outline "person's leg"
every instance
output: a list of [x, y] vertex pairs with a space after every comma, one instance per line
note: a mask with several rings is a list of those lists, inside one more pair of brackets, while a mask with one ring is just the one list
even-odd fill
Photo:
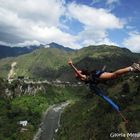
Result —
[[101, 79], [113, 79], [118, 77], [122, 75], [131, 71], [136, 72], [140, 72], [140, 61], [136, 63], [134, 63], [130, 66], [125, 68], [123, 68], [111, 73], [107, 72], [102, 73], [99, 77]]
[[125, 67], [127, 68], [120, 69], [116, 71], [111, 73], [109, 72], [105, 72], [101, 74], [99, 78], [102, 79], [113, 79], [118, 77], [129, 72], [133, 70], [132, 67]]

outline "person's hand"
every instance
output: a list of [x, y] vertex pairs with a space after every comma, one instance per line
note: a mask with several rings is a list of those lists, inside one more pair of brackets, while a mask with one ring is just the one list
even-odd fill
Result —
[[74, 64], [73, 63], [71, 59], [69, 57], [68, 64], [70, 65]]

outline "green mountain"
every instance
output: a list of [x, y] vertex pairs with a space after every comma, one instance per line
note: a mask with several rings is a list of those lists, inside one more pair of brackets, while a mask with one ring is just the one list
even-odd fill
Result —
[[39, 46], [34, 45], [22, 47], [13, 47], [2, 45], [0, 43], [0, 60], [2, 58], [11, 57], [15, 57], [20, 55], [29, 53], [36, 49], [39, 49], [37, 48], [41, 47], [41, 45]]
[[[139, 139], [138, 135], [140, 131], [140, 120], [139, 122], [140, 114], [140, 106], [139, 102], [140, 98], [140, 77], [134, 77], [137, 76], [133, 74], [133, 75], [125, 77], [123, 80], [118, 79], [112, 81], [111, 85], [105, 85], [103, 89], [108, 91], [104, 94], [106, 94], [119, 106], [121, 111], [128, 121], [126, 124], [116, 111], [114, 111], [110, 105], [98, 96], [94, 95], [93, 93], [86, 97], [88, 90], [85, 93], [85, 97], [67, 107], [62, 115], [61, 122], [61, 126], [56, 135], [55, 139], [58, 140], [113, 140], [111, 139], [118, 140], [124, 140]], [[136, 136], [132, 135], [132, 133], [134, 134], [135, 132]], [[121, 136], [123, 135], [127, 135], [125, 137]]]
[[[64, 87], [56, 87], [53, 85], [47, 86], [47, 91], [40, 91], [36, 96], [32, 96], [24, 95], [20, 97], [16, 97], [12, 99], [4, 99], [2, 93], [6, 92], [7, 84], [3, 82], [7, 80], [0, 80], [0, 88], [1, 92], [0, 105], [1, 109], [0, 112], [0, 126], [2, 126], [0, 129], [0, 139], [24, 139], [28, 140], [32, 139], [33, 135], [37, 129], [40, 122], [41, 117], [41, 113], [52, 104], [68, 100], [72, 100], [71, 104], [65, 110], [62, 116], [61, 122], [61, 126], [56, 135], [56, 140], [108, 140], [112, 139], [119, 140], [127, 140], [130, 138], [124, 138], [120, 137], [115, 138], [111, 138], [110, 135], [111, 132], [118, 133], [136, 133], [140, 132], [140, 107], [139, 103], [140, 97], [140, 76], [136, 73], [131, 73], [110, 82], [106, 83], [106, 85], [101, 85], [106, 92], [107, 96], [111, 98], [115, 103], [119, 105], [121, 110], [126, 117], [129, 121], [129, 123], [125, 124], [122, 119], [111, 107], [99, 97], [94, 94], [89, 94], [89, 91], [86, 87], [86, 85], [75, 87], [68, 86]], [[83, 48], [79, 50], [69, 51], [62, 47], [41, 48], [30, 53], [16, 57], [4, 59], [0, 60], [0, 77], [7, 77], [7, 75], [11, 69], [11, 65], [14, 62], [18, 63], [14, 67], [13, 75], [16, 77], [21, 76], [46, 79], [52, 80], [57, 78], [62, 80], [69, 81], [74, 81], [74, 77], [72, 71], [67, 64], [67, 61], [70, 56], [73, 60], [75, 65], [80, 69], [101, 69], [105, 65], [107, 66], [107, 70], [111, 71], [116, 69], [130, 65], [134, 62], [140, 60], [140, 54], [134, 53], [125, 48], [121, 48], [114, 46], [101, 45], [99, 46], [90, 46]], [[30, 122], [27, 133], [19, 133], [20, 130], [16, 122], [20, 120], [26, 120], [26, 119]]]
[[69, 51], [73, 51], [75, 50], [68, 47], [65, 47], [54, 42], [51, 43], [47, 45], [52, 48], [58, 48], [62, 50]]
[[108, 70], [114, 70], [121, 67], [127, 66], [140, 59], [140, 54], [133, 53], [127, 49], [123, 48], [116, 47], [116, 46], [101, 45], [99, 46], [90, 46], [83, 48], [79, 50], [72, 51], [68, 51], [65, 49], [59, 47], [41, 48], [34, 51], [28, 54], [22, 55], [17, 57], [2, 59], [0, 62], [0, 68], [1, 76], [3, 77], [7, 77], [7, 75], [10, 71], [12, 62], [17, 62], [17, 64], [15, 68], [15, 76], [22, 76], [38, 78], [49, 79], [47, 80], [57, 79], [73, 81], [72, 70], [68, 67], [67, 62], [68, 58], [70, 57], [73, 59], [74, 63], [78, 68], [83, 69], [90, 69], [88, 70], [96, 69], [100, 69], [105, 65], [106, 65]]

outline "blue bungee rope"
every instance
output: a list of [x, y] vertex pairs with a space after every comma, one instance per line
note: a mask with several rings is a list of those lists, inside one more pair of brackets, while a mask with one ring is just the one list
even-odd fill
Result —
[[100, 96], [101, 97], [107, 102], [111, 105], [112, 108], [118, 112], [118, 114], [122, 117], [126, 124], [127, 122], [128, 124], [128, 121], [123, 115], [120, 110], [119, 106], [110, 99], [109, 97], [105, 96], [103, 91], [98, 87], [96, 86], [98, 85], [93, 85], [93, 83], [91, 89], [95, 91], [96, 95]]

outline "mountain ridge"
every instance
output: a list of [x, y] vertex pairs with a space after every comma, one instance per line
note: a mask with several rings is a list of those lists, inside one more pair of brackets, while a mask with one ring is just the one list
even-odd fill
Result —
[[72, 58], [75, 65], [80, 69], [87, 69], [92, 70], [93, 68], [96, 69], [100, 69], [105, 65], [106, 65], [108, 70], [113, 70], [130, 65], [134, 62], [138, 61], [140, 58], [140, 54], [136, 54], [126, 49], [117, 47], [115, 46], [107, 46], [102, 45], [98, 46], [90, 45], [90, 46], [82, 48], [82, 49], [72, 51], [68, 51], [64, 49], [59, 48], [48, 47], [50, 48], [40, 48], [30, 53], [22, 55], [17, 57], [4, 59], [0, 61], [0, 71], [3, 76], [6, 77], [10, 69], [11, 65], [11, 63], [15, 61], [17, 62], [16, 71], [17, 76], [23, 75], [26, 76], [40, 78], [53, 80], [51, 79], [60, 79], [65, 81], [68, 80], [72, 80], [73, 82], [74, 78], [72, 75], [72, 70], [68, 67], [67, 62], [68, 58], [70, 57]]
[[14, 47], [2, 45], [0, 45], [0, 59], [8, 57], [14, 57], [28, 53], [29, 53], [38, 48], [36, 45], [34, 45], [23, 47]]
[[70, 52], [75, 50], [74, 49], [67, 47], [62, 46], [64, 45], [60, 45], [54, 42], [53, 42], [49, 44], [48, 44], [50, 48], [56, 48]]
[[26, 45], [22, 47], [17, 46], [11, 47], [12, 46], [1, 45], [0, 43], [0, 59], [10, 57], [15, 57], [29, 53], [30, 53], [35, 50], [41, 48], [46, 48], [46, 46], [50, 47], [51, 48], [56, 48], [70, 52], [75, 50], [68, 47], [65, 47], [54, 42], [53, 42], [45, 45], [42, 44], [38, 45]]

